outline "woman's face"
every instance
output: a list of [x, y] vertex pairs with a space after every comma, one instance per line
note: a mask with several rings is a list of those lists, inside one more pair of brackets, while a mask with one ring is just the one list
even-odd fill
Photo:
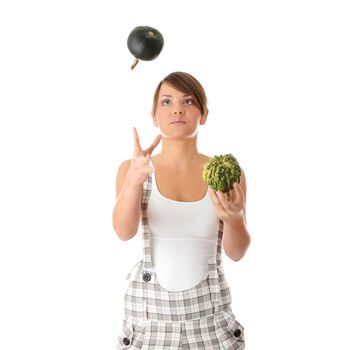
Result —
[[195, 136], [199, 125], [204, 123], [206, 119], [206, 115], [202, 116], [199, 108], [194, 103], [193, 97], [176, 89], [167, 83], [163, 83], [160, 88], [157, 105], [155, 110], [155, 114], [153, 117], [154, 125], [160, 129], [162, 135], [166, 137], [174, 137], [176, 138], [183, 137], [187, 138]]

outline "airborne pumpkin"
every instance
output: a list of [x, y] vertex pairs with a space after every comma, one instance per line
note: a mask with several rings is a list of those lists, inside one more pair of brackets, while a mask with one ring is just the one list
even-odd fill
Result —
[[131, 67], [132, 70], [140, 60], [149, 61], [155, 59], [160, 53], [162, 49], [164, 44], [164, 40], [162, 34], [156, 29], [152, 27], [148, 26], [138, 26], [132, 30], [127, 39], [127, 44], [128, 48], [135, 58], [135, 59]]

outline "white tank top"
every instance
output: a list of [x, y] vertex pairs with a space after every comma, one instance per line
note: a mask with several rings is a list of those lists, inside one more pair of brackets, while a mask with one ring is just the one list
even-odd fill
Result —
[[219, 224], [219, 219], [216, 214], [208, 192], [206, 194], [204, 198], [194, 202], [184, 202], [172, 200], [165, 197], [159, 192], [156, 181], [156, 174], [152, 172], [152, 188], [148, 204], [147, 213], [151, 244], [151, 250], [153, 266], [150, 270], [155, 271], [157, 278], [159, 284], [164, 288], [171, 291], [177, 291], [190, 289], [196, 285], [205, 277], [208, 272], [208, 258], [216, 255]]

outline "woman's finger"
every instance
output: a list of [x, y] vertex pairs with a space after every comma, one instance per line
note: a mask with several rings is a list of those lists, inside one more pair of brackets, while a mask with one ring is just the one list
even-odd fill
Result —
[[230, 211], [231, 202], [233, 201], [233, 192], [231, 189], [230, 194], [230, 201], [228, 201], [227, 197], [227, 193], [224, 193], [220, 191], [216, 192], [222, 206], [226, 211]]
[[234, 189], [235, 195], [237, 199], [238, 202], [240, 203], [244, 203], [245, 201], [244, 194], [240, 184], [236, 183], [234, 183]]
[[209, 189], [209, 194], [214, 205], [220, 208], [222, 208], [222, 206], [221, 202], [218, 197], [216, 192], [214, 191], [210, 188]]
[[138, 156], [143, 155], [143, 152], [140, 144], [139, 137], [137, 131], [135, 127], [133, 127], [134, 141], [134, 156]]
[[144, 153], [147, 154], [151, 154], [156, 147], [157, 147], [159, 143], [162, 138], [161, 134], [160, 136], [159, 134], [154, 140], [150, 146], [146, 149]]

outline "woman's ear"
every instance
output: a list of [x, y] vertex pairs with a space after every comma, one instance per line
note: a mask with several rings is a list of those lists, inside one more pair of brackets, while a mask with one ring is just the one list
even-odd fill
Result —
[[204, 114], [205, 115], [202, 115], [200, 120], [200, 124], [205, 124], [209, 111], [208, 109], [207, 109]]
[[155, 116], [153, 112], [151, 112], [152, 120], [153, 118], [153, 123], [155, 127], [158, 127], [158, 123]]

